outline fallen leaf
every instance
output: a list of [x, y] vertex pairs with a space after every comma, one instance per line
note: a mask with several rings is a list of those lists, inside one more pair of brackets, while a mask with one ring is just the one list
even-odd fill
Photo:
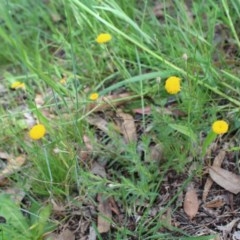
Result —
[[[98, 116], [88, 116], [87, 118], [87, 122], [92, 125], [96, 127], [106, 133], [108, 133], [109, 129], [109, 122], [108, 122], [104, 119]], [[117, 130], [118, 132], [119, 130], [119, 128], [115, 125], [112, 123], [110, 124], [113, 125], [113, 129]]]
[[162, 115], [172, 115], [173, 114], [172, 111], [171, 111], [168, 109], [164, 107], [165, 108], [161, 107], [157, 107], [156, 106], [155, 111]]
[[44, 240], [58, 240], [59, 235], [55, 233], [49, 233], [48, 235], [48, 233], [44, 235]]
[[93, 145], [91, 140], [85, 133], [83, 136], [83, 141], [85, 145], [85, 146], [83, 149], [82, 147], [80, 151], [79, 149], [79, 159], [84, 162], [88, 159], [89, 159], [89, 158], [93, 152], [93, 148], [94, 150]]
[[10, 188], [11, 187], [7, 188], [4, 191], [4, 193], [8, 194], [12, 197], [11, 198], [15, 203], [20, 205], [20, 204], [25, 196], [25, 192], [21, 189], [12, 187]]
[[91, 171], [92, 173], [98, 176], [105, 178], [106, 176], [106, 172], [104, 166], [103, 166], [97, 162], [95, 161], [93, 164]]
[[31, 112], [27, 112], [23, 113], [23, 114], [25, 118], [26, 123], [28, 127], [31, 127], [36, 124], [36, 121], [33, 116]]
[[232, 193], [236, 194], [240, 192], [240, 176], [233, 173], [222, 168], [215, 166], [213, 166], [209, 168], [209, 173], [213, 181], [217, 183], [220, 186]]
[[[213, 183], [213, 180], [209, 177], [208, 177], [204, 186], [203, 194], [202, 199], [205, 202], [207, 198], [209, 192]], [[220, 167], [225, 157], [226, 153], [225, 151], [221, 150], [217, 156], [215, 158], [213, 162], [213, 166], [215, 166]]]
[[163, 145], [159, 143], [160, 144], [153, 145], [155, 146], [150, 146], [150, 161], [154, 161], [160, 164], [163, 159]]
[[0, 159], [5, 159], [6, 160], [10, 158], [12, 156], [8, 154], [9, 153], [3, 152], [0, 151]]
[[110, 197], [109, 200], [111, 205], [111, 209], [113, 213], [114, 212], [117, 216], [118, 215], [119, 217], [120, 211], [113, 197]]
[[119, 118], [117, 122], [119, 125], [121, 131], [124, 137], [124, 140], [127, 142], [125, 143], [129, 143], [137, 140], [137, 136], [135, 122], [133, 117], [132, 116], [132, 115], [122, 112], [122, 110], [120, 109], [117, 110], [117, 115]]
[[167, 9], [173, 5], [169, 2], [166, 3], [166, 2], [162, 3], [158, 3], [154, 6], [153, 11], [154, 15], [158, 18], [164, 18], [166, 10]]
[[60, 240], [75, 240], [75, 237], [73, 232], [68, 229], [65, 229], [58, 237], [57, 239]]
[[105, 233], [109, 231], [111, 226], [112, 213], [111, 209], [111, 205], [109, 199], [103, 199], [103, 198], [99, 193], [98, 195], [98, 215], [98, 223], [97, 228], [100, 234], [101, 233]]
[[223, 200], [225, 199], [221, 199], [219, 198], [217, 199], [213, 199], [213, 200], [208, 202], [204, 204], [204, 207], [209, 208], [217, 208], [221, 207], [225, 204], [227, 203]]
[[209, 192], [212, 186], [213, 182], [213, 180], [209, 177], [208, 177], [205, 183], [202, 197], [203, 202], [205, 202], [207, 198]]
[[184, 210], [187, 215], [188, 216], [190, 220], [194, 218], [195, 217], [197, 213], [199, 208], [199, 204], [197, 194], [193, 186], [189, 186], [185, 195], [184, 204]]
[[35, 101], [37, 107], [39, 107], [43, 106], [45, 101], [44, 102], [44, 98], [42, 94], [36, 94], [34, 101]]
[[87, 149], [87, 150], [92, 151], [93, 151], [93, 147], [91, 139], [86, 135], [84, 133], [83, 137], [83, 141]]
[[214, 165], [212, 166], [221, 167], [223, 161], [225, 157], [226, 153], [224, 150], [221, 150], [218, 155], [214, 158], [213, 164]]
[[135, 113], [141, 114], [144, 115], [142, 114], [146, 115], [150, 115], [151, 113], [151, 107], [150, 106], [146, 106], [148, 107], [133, 109], [132, 111]]
[[54, 200], [52, 199], [51, 201], [53, 209], [52, 207], [52, 209], [56, 215], [57, 212], [57, 214], [62, 213], [66, 210], [65, 206], [61, 205], [63, 204], [58, 203]]
[[14, 159], [15, 158], [11, 158], [7, 159], [8, 162], [6, 167], [0, 172], [0, 179], [4, 178], [9, 175], [13, 173], [14, 171], [19, 170], [24, 163], [25, 163], [26, 159], [27, 158], [23, 155], [17, 157]]

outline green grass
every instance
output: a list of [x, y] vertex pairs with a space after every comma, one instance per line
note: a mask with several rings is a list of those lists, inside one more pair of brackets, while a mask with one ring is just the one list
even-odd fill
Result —
[[[0, 9], [0, 59], [1, 83], [5, 88], [0, 109], [0, 124], [4, 126], [0, 139], [1, 151], [11, 153], [17, 156], [24, 153], [28, 159], [24, 168], [9, 177], [11, 183], [23, 189], [32, 202], [49, 203], [53, 200], [79, 207], [86, 205], [97, 206], [96, 196], [99, 192], [106, 198], [112, 196], [124, 212], [123, 225], [112, 219], [113, 228], [108, 234], [108, 239], [174, 239], [177, 235], [187, 239], [211, 239], [211, 235], [200, 238], [192, 236], [159, 220], [175, 202], [178, 196], [192, 179], [194, 173], [189, 173], [182, 186], [155, 217], [149, 217], [150, 210], [158, 203], [160, 190], [170, 169], [182, 175], [195, 159], [198, 169], [202, 168], [202, 152], [203, 141], [200, 137], [201, 133], [208, 134], [215, 119], [224, 119], [230, 123], [230, 136], [238, 137], [240, 97], [238, 70], [240, 43], [238, 38], [240, 31], [239, 27], [240, 7], [238, 2], [222, 0], [219, 4], [209, 1], [193, 1], [189, 10], [183, 1], [172, 2], [170, 8], [168, 1], [162, 3], [164, 18], [159, 21], [153, 14], [154, 1], [118, 1], [76, 0], [36, 2], [25, 0], [4, 0]], [[101, 136], [96, 129], [89, 124], [88, 117], [98, 113], [90, 110], [88, 97], [90, 92], [97, 92], [102, 96], [124, 92], [132, 93], [132, 100], [125, 99], [123, 111], [131, 113], [134, 108], [144, 108], [151, 105], [152, 111], [150, 119], [144, 115], [136, 124], [143, 129], [148, 129], [144, 134], [139, 136], [139, 142], [125, 144], [121, 134], [112, 126], [115, 121], [113, 116], [108, 117], [109, 131]], [[43, 139], [35, 142], [30, 140], [27, 134], [29, 127], [26, 121], [26, 113], [31, 113], [33, 117], [46, 126], [48, 135]], [[164, 81], [172, 74], [182, 78], [182, 88], [180, 93], [172, 97], [164, 89]], [[163, 147], [164, 157], [160, 163], [151, 158], [150, 143], [159, 144]], [[97, 160], [103, 162], [107, 173], [107, 177], [96, 176], [91, 172], [92, 164]], [[173, 117], [162, 112], [169, 100], [174, 100], [176, 109], [185, 115]], [[102, 32], [110, 33], [113, 38], [109, 43], [100, 45], [95, 42], [96, 36]], [[90, 139], [93, 150], [85, 160], [81, 159], [81, 151], [88, 151], [83, 140], [85, 135]], [[26, 90], [11, 91], [9, 87], [13, 81], [25, 82]], [[134, 218], [140, 211], [142, 215], [134, 229], [129, 228], [129, 219]], [[222, 45], [226, 39], [235, 51], [234, 56], [227, 52]], [[39, 108], [34, 100], [38, 93], [46, 101]], [[41, 224], [37, 222], [41, 229], [37, 239], [41, 239], [45, 231]], [[219, 26], [225, 29], [218, 37], [215, 30]], [[66, 86], [60, 83], [61, 76], [66, 76], [67, 81]], [[24, 218], [15, 205], [16, 218]], [[50, 207], [43, 219], [46, 223], [50, 215]], [[115, 114], [114, 100], [108, 110]], [[10, 230], [11, 224], [5, 226], [2, 232]], [[9, 238], [0, 235], [0, 239], [15, 239], [16, 235]], [[75, 201], [76, 195], [81, 196], [81, 203]], [[30, 233], [23, 239], [32, 239]], [[31, 224], [27, 223], [24, 227], [25, 231]], [[91, 224], [96, 227], [94, 218]], [[42, 216], [36, 215], [40, 222]], [[7, 204], [11, 203], [4, 198]], [[163, 228], [168, 230], [161, 232]]]

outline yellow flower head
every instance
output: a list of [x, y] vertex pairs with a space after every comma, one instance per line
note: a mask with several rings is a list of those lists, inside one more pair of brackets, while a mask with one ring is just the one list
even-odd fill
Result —
[[175, 76], [172, 76], [168, 78], [165, 83], [165, 87], [166, 91], [170, 94], [176, 94], [181, 90], [181, 86], [180, 85], [181, 79]]
[[29, 137], [34, 140], [38, 140], [42, 138], [43, 138], [46, 133], [46, 129], [44, 125], [40, 124], [38, 124], [34, 125], [30, 130], [29, 133]]
[[215, 121], [212, 125], [212, 129], [214, 133], [219, 134], [223, 134], [227, 132], [229, 127], [228, 123], [226, 121], [222, 120], [219, 120]]
[[98, 35], [96, 39], [96, 42], [100, 44], [106, 43], [110, 41], [111, 41], [112, 37], [110, 34], [106, 33], [102, 33]]
[[65, 85], [67, 81], [67, 77], [62, 77], [62, 79], [60, 79], [60, 83], [64, 85], [64, 83]]
[[17, 89], [22, 88], [20, 89], [25, 89], [25, 84], [19, 81], [16, 81], [11, 84], [11, 89]]
[[89, 99], [93, 101], [95, 101], [99, 98], [99, 94], [97, 93], [92, 93], [89, 95]]

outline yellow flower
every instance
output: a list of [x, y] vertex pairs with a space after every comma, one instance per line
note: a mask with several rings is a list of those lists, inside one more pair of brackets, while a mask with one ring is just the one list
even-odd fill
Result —
[[11, 84], [11, 89], [17, 89], [22, 88], [20, 89], [25, 89], [25, 84], [19, 81], [16, 81]]
[[63, 76], [61, 80], [60, 78], [60, 83], [64, 85], [64, 83], [65, 85], [67, 81], [67, 77], [65, 75], [64, 78]]
[[106, 33], [102, 33], [98, 35], [96, 39], [96, 42], [100, 44], [109, 42], [110, 40], [111, 42], [112, 36], [110, 34]]
[[40, 124], [38, 124], [34, 125], [30, 130], [29, 133], [29, 137], [34, 140], [38, 140], [42, 138], [43, 138], [46, 133], [46, 129], [44, 125]]
[[95, 101], [99, 98], [99, 94], [97, 93], [91, 93], [89, 97], [90, 100]]
[[222, 120], [219, 120], [215, 121], [212, 125], [212, 129], [214, 133], [219, 134], [223, 134], [227, 132], [229, 127], [228, 123], [226, 121]]
[[165, 87], [166, 91], [170, 94], [176, 94], [181, 90], [181, 86], [180, 85], [181, 79], [175, 76], [172, 76], [168, 78], [165, 83]]

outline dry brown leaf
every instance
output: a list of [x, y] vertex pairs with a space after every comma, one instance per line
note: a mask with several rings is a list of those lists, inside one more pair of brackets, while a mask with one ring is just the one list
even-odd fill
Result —
[[149, 106], [147, 106], [143, 108], [138, 108], [131, 110], [135, 113], [147, 115], [150, 115], [151, 113], [151, 107]]
[[111, 205], [111, 209], [113, 213], [114, 212], [117, 216], [118, 215], [119, 217], [120, 211], [113, 197], [110, 197], [109, 200]]
[[23, 113], [24, 117], [25, 117], [25, 121], [26, 121], [28, 127], [32, 127], [36, 122], [36, 121], [31, 112], [30, 111], [28, 112]]
[[87, 149], [87, 150], [92, 151], [93, 151], [93, 147], [91, 139], [86, 135], [84, 133], [83, 137], [83, 141]]
[[184, 206], [184, 210], [187, 215], [190, 219], [190, 220], [194, 218], [195, 217], [197, 213], [199, 208], [199, 204], [197, 194], [193, 186], [190, 186], [187, 190], [186, 195], [185, 193]]
[[13, 158], [8, 159], [8, 163], [6, 167], [0, 172], [0, 179], [4, 178], [10, 174], [11, 174], [15, 171], [20, 169], [23, 164], [25, 163], [26, 159], [27, 158], [23, 155], [16, 157], [15, 159]]
[[[109, 129], [109, 123], [104, 119], [98, 116], [88, 116], [87, 118], [87, 122], [92, 125], [98, 128], [103, 131], [103, 132], [108, 133]], [[115, 125], [112, 123], [110, 124], [114, 126], [112, 127], [117, 131], [119, 131], [119, 128]]]
[[121, 108], [120, 110], [119, 108], [117, 111], [117, 116], [120, 118], [118, 122], [120, 129], [124, 137], [124, 141], [125, 139], [126, 143], [129, 143], [137, 140], [136, 125], [135, 127], [134, 117], [133, 119], [132, 115], [122, 112]]
[[5, 152], [1, 152], [0, 150], [0, 159], [6, 159], [6, 160], [12, 157], [11, 155]]
[[208, 177], [204, 186], [204, 188], [202, 198], [203, 202], [205, 202], [207, 198], [209, 192], [212, 186], [213, 182], [213, 180], [209, 177]]
[[58, 240], [58, 237], [59, 235], [55, 233], [48, 233], [44, 235], [44, 240]]
[[[202, 199], [205, 202], [207, 198], [209, 192], [213, 183], [213, 180], [209, 177], [208, 177], [204, 186], [203, 194]], [[226, 153], [225, 151], [221, 150], [217, 156], [215, 158], [213, 162], [213, 166], [215, 166], [220, 167], [225, 157]]]
[[80, 161], [87, 161], [93, 152], [93, 145], [91, 140], [88, 136], [84, 134], [83, 137], [83, 141], [85, 145], [86, 146], [80, 149], [82, 150], [79, 150], [79, 157]]
[[36, 94], [34, 101], [35, 101], [37, 107], [39, 107], [43, 106], [45, 101], [44, 102], [44, 98], [42, 94]]
[[213, 165], [214, 166], [221, 167], [223, 161], [225, 157], [226, 153], [224, 150], [221, 150], [218, 155], [214, 158]]
[[169, 0], [168, 2], [164, 1], [164, 3], [162, 3], [160, 2], [155, 5], [153, 9], [154, 14], [157, 18], [161, 18], [165, 16], [165, 10], [173, 5], [171, 3]]
[[106, 173], [104, 166], [95, 161], [93, 164], [91, 171], [92, 173], [97, 175], [98, 176], [105, 178], [107, 174]]
[[12, 200], [17, 204], [20, 204], [25, 196], [25, 192], [23, 190], [19, 188], [9, 187], [10, 188], [6, 188], [4, 191], [4, 193], [8, 194], [10, 195]]
[[57, 203], [56, 201], [52, 199], [51, 201], [54, 213], [58, 213], [56, 214], [61, 213], [63, 213], [66, 209], [67, 208], [60, 203]]
[[233, 173], [222, 168], [215, 166], [213, 166], [209, 168], [209, 173], [213, 181], [217, 183], [220, 186], [232, 193], [236, 194], [240, 192], [240, 175], [237, 175]]
[[221, 207], [225, 204], [227, 203], [223, 200], [225, 199], [217, 198], [217, 199], [213, 199], [213, 200], [208, 202], [204, 204], [204, 207], [209, 208], [217, 208]]
[[58, 237], [57, 239], [60, 240], [75, 240], [75, 236], [73, 232], [68, 229], [65, 229]]
[[159, 143], [160, 144], [153, 145], [155, 146], [150, 146], [150, 161], [154, 161], [160, 164], [163, 159], [163, 145]]
[[99, 233], [105, 233], [109, 231], [111, 226], [112, 213], [111, 209], [111, 205], [109, 199], [103, 199], [101, 195], [99, 193], [98, 195], [98, 203], [99, 201], [98, 208], [98, 213], [99, 211], [98, 218], [98, 224], [97, 226]]

